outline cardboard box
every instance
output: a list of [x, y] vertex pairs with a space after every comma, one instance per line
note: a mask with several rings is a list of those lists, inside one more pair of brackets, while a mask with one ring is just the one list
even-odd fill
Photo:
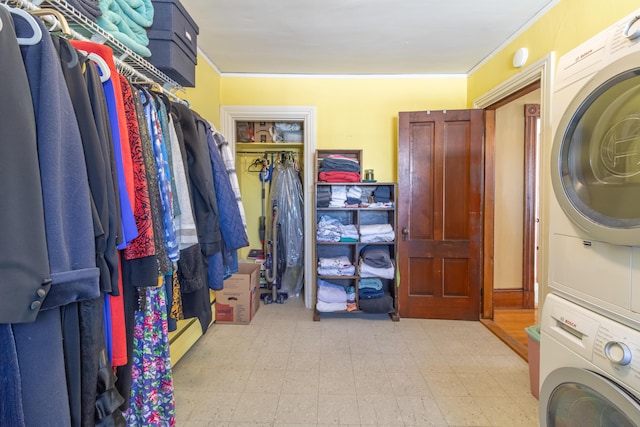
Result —
[[271, 135], [272, 129], [274, 122], [263, 122], [257, 121], [259, 122], [254, 122], [254, 126], [255, 142], [274, 142]]
[[238, 263], [239, 272], [224, 281], [224, 289], [216, 292], [216, 323], [249, 324], [255, 315], [259, 307], [260, 299], [260, 286], [259, 282], [260, 270], [260, 264], [250, 263]]

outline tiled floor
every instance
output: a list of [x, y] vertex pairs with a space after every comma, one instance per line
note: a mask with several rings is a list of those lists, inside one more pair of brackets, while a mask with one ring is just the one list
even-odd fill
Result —
[[302, 300], [291, 299], [282, 304], [263, 305], [250, 325], [214, 325], [173, 369], [178, 427], [292, 426], [371, 425], [394, 426], [537, 426], [537, 400], [530, 394], [528, 365], [479, 322], [403, 319], [394, 323], [385, 315], [323, 315], [320, 322], [312, 321], [312, 311], [304, 308]]

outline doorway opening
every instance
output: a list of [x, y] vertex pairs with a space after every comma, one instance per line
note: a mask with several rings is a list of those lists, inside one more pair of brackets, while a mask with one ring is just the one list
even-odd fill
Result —
[[[238, 165], [238, 122], [280, 122], [301, 123], [302, 132], [300, 148], [302, 160], [303, 224], [304, 236], [311, 236], [314, 231], [313, 220], [313, 202], [312, 198], [314, 181], [314, 158], [316, 146], [316, 114], [315, 107], [299, 106], [234, 106], [222, 105], [220, 109], [220, 117], [221, 131], [226, 137]], [[305, 307], [309, 309], [313, 307], [315, 288], [310, 282], [313, 276], [312, 246], [312, 239], [306, 238], [303, 243], [304, 257], [303, 274], [304, 278], [303, 291]], [[259, 208], [254, 213], [255, 220], [253, 224], [249, 223], [249, 212], [247, 212], [247, 227], [258, 228]], [[263, 148], [268, 146], [270, 150], [274, 150], [273, 145], [259, 142], [253, 142], [254, 146]], [[294, 144], [288, 146], [286, 141], [278, 145], [277, 151], [283, 148], [289, 150]], [[251, 242], [254, 247], [257, 242]], [[261, 182], [255, 179], [255, 183]], [[240, 185], [242, 190], [242, 181]]]
[[[549, 150], [545, 142], [551, 142], [549, 107], [552, 90], [551, 86], [554, 57], [553, 53], [543, 58], [475, 101], [474, 106], [485, 109], [486, 126], [485, 169], [484, 246], [482, 322], [523, 358], [527, 360], [527, 336], [525, 328], [537, 323], [536, 301], [544, 297], [546, 286], [547, 259], [537, 254], [546, 254], [548, 224], [546, 217], [549, 184], [548, 175], [548, 162]], [[507, 122], [502, 115], [515, 105], [518, 112], [518, 119], [523, 128], [517, 141], [508, 141], [507, 152], [517, 146], [520, 152], [504, 158], [505, 138], [503, 124]], [[508, 265], [509, 258], [515, 252], [518, 259], [517, 265]], [[508, 167], [515, 164], [515, 155], [519, 155], [517, 173]], [[513, 174], [517, 174], [520, 183], [513, 184]], [[510, 230], [506, 220], [516, 221]], [[512, 233], [515, 228], [519, 230], [515, 238]], [[513, 201], [514, 192], [519, 193]]]

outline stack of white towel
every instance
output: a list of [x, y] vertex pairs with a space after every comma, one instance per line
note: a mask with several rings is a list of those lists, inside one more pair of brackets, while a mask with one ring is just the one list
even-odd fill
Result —
[[361, 225], [360, 230], [361, 242], [365, 243], [380, 242], [391, 242], [395, 240], [395, 233], [391, 225], [387, 223], [385, 224], [379, 224]]
[[340, 256], [339, 257], [325, 258], [319, 258], [317, 272], [319, 276], [351, 276], [355, 275], [355, 266], [351, 262], [347, 256]]
[[331, 199], [329, 205], [329, 207], [339, 208], [343, 208], [347, 199], [347, 187], [344, 185], [331, 185]]

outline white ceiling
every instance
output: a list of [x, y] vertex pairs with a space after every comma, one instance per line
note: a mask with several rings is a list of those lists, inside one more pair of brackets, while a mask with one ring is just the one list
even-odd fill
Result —
[[366, 74], [466, 74], [560, 0], [270, 0], [180, 0], [199, 27], [198, 46], [222, 73], [299, 74], [361, 75]]

